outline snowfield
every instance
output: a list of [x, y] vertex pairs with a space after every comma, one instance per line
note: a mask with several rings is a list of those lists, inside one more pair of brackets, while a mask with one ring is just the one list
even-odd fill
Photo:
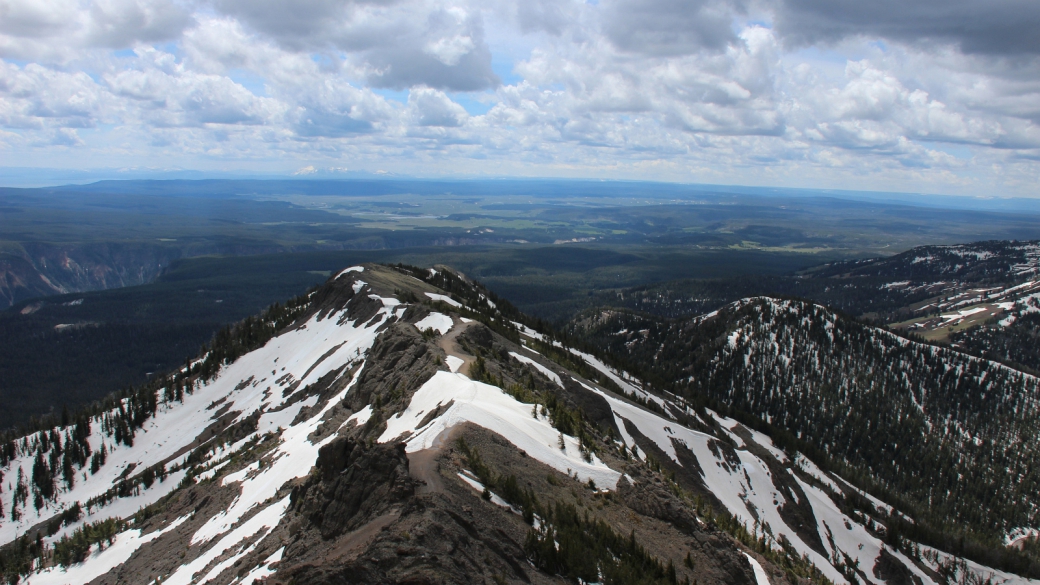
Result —
[[[756, 456], [743, 449], [735, 451], [737, 461], [725, 457], [721, 443], [710, 435], [686, 428], [677, 423], [610, 395], [601, 390], [595, 390], [609, 403], [619, 428], [624, 428], [627, 420], [675, 462], [681, 465], [676, 449], [680, 445], [694, 454], [703, 473], [703, 479], [709, 491], [717, 497], [729, 512], [752, 529], [757, 513], [759, 537], [765, 533], [765, 525], [769, 526], [774, 536], [784, 535], [799, 553], [807, 555], [834, 583], [844, 583], [845, 579], [827, 560], [806, 544], [783, 520], [779, 510], [786, 501], [784, 494], [774, 485], [768, 466]], [[623, 435], [627, 445], [633, 439], [624, 431]]]
[[[874, 576], [873, 569], [883, 550], [896, 557], [927, 585], [940, 585], [902, 553], [886, 546], [860, 523], [842, 513], [837, 503], [824, 491], [796, 477], [797, 483], [808, 500], [818, 524], [817, 530], [829, 555], [825, 557], [810, 547], [781, 517], [780, 511], [789, 496], [794, 504], [798, 503], [797, 493], [778, 488], [766, 463], [748, 450], [744, 441], [733, 432], [739, 423], [708, 410], [709, 414], [738, 446], [735, 460], [726, 457], [718, 440], [710, 435], [689, 429], [671, 420], [575, 379], [579, 383], [603, 397], [609, 404], [625, 445], [630, 446], [635, 443], [625, 424], [632, 425], [677, 464], [682, 465], [677, 453], [679, 446], [688, 450], [696, 457], [706, 488], [718, 498], [727, 510], [759, 536], [772, 536], [773, 546], [777, 548], [776, 539], [783, 535], [799, 554], [804, 555], [835, 583], [849, 583], [837, 567], [845, 555], [857, 562], [870, 584], [881, 585], [886, 582]], [[1001, 572], [969, 562], [964, 567], [984, 581], [992, 576], [998, 585], [1036, 585], [1040, 582]], [[795, 466], [837, 494], [842, 492], [838, 482], [799, 452], [794, 458]], [[765, 434], [746, 428], [754, 441], [781, 463], [790, 460]], [[863, 495], [879, 510], [892, 512], [892, 506], [840, 480]], [[749, 557], [760, 585], [768, 583], [765, 572]], [[684, 410], [668, 401], [663, 401], [678, 411]], [[617, 377], [628, 375], [611, 372]]]
[[[457, 425], [469, 422], [496, 432], [518, 448], [537, 460], [567, 475], [576, 476], [581, 481], [593, 480], [597, 486], [615, 488], [621, 474], [605, 465], [592, 454], [588, 460], [583, 458], [577, 439], [561, 433], [551, 426], [545, 416], [532, 416], [534, 405], [519, 402], [497, 387], [474, 381], [460, 374], [439, 371], [414, 394], [407, 408], [387, 421], [387, 429], [379, 438], [379, 442], [406, 441], [406, 452], [414, 452], [439, 446], [439, 442], [446, 431]], [[427, 414], [445, 406], [444, 412], [420, 428], [419, 424]], [[562, 437], [564, 448], [559, 446]]]

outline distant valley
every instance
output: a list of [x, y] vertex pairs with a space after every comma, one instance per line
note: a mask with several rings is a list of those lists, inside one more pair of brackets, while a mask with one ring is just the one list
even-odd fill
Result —
[[[735, 190], [651, 183], [604, 183], [584, 181], [227, 181], [105, 181], [93, 184], [31, 189], [0, 188], [0, 308], [39, 296], [99, 290], [150, 283], [179, 258], [350, 250], [428, 249], [479, 246], [502, 247], [504, 253], [547, 246], [591, 246], [610, 254], [648, 246], [679, 261], [689, 250], [746, 251], [783, 257], [794, 255], [813, 256], [805, 265], [832, 259], [886, 254], [929, 243], [945, 244], [988, 239], [1040, 239], [1037, 216], [1025, 213], [914, 206], [894, 201], [844, 199], [787, 191], [766, 196], [756, 189]], [[631, 260], [618, 262], [628, 274], [596, 286], [632, 285], [674, 278], [727, 275], [718, 269], [685, 274], [672, 262], [673, 274], [632, 273]], [[551, 256], [539, 267], [544, 275], [571, 268], [555, 265]], [[523, 278], [523, 271], [498, 268], [497, 272]]]

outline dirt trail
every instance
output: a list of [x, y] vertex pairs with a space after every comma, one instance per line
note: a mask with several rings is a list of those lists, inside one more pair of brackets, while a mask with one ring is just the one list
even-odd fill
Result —
[[443, 479], [439, 472], [439, 456], [444, 445], [449, 444], [458, 427], [450, 427], [442, 432], [433, 440], [431, 448], [408, 454], [409, 468], [410, 475], [423, 483], [417, 490], [417, 494], [440, 492], [444, 490]]
[[381, 531], [399, 518], [400, 510], [394, 510], [372, 520], [368, 523], [340, 538], [335, 547], [328, 553], [327, 561], [333, 561], [344, 557], [355, 558], [367, 549]]
[[456, 340], [459, 335], [471, 326], [474, 322], [464, 323], [455, 317], [453, 327], [448, 333], [440, 337], [437, 342], [439, 347], [448, 354], [457, 356], [463, 360], [463, 364], [459, 367], [458, 372], [469, 377], [470, 366], [475, 361], [475, 357], [464, 352], [458, 345]]
[[[433, 440], [431, 448], [408, 454], [410, 476], [423, 483], [417, 490], [418, 494], [439, 492], [444, 490], [443, 479], [439, 472], [439, 457], [442, 447], [450, 442], [455, 431], [455, 427], [447, 428]], [[475, 357], [464, 352], [456, 341], [457, 337], [469, 327], [474, 322], [466, 323], [455, 317], [453, 327], [448, 333], [440, 337], [437, 342], [438, 346], [448, 354], [457, 356], [463, 360], [463, 364], [458, 368], [458, 373], [468, 376], [471, 364], [475, 361]]]

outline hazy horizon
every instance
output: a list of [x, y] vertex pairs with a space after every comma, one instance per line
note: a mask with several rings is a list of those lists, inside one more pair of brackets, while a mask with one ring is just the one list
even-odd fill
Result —
[[[558, 183], [564, 186], [572, 184], [637, 185], [651, 189], [643, 194], [653, 199], [676, 194], [686, 197], [695, 197], [697, 193], [727, 193], [771, 197], [815, 198], [820, 197], [854, 201], [882, 202], [934, 208], [991, 211], [1021, 211], [1040, 214], [1040, 197], [989, 196], [844, 189], [825, 189], [732, 184], [718, 184], [640, 179], [599, 179], [587, 177], [561, 178], [557, 177], [517, 176], [484, 177], [474, 176], [454, 176], [432, 177], [371, 173], [327, 174], [323, 173], [293, 174], [230, 172], [223, 173], [183, 170], [159, 172], [121, 169], [101, 171], [96, 170], [82, 171], [51, 169], [41, 172], [37, 169], [4, 169], [0, 174], [0, 188], [33, 189], [53, 189], [86, 187], [100, 183], [243, 181], [258, 181], [292, 183], [323, 183], [348, 187], [353, 183], [374, 182], [428, 184], [478, 184], [497, 185], [511, 182], [517, 184]], [[567, 197], [566, 190], [559, 195]]]

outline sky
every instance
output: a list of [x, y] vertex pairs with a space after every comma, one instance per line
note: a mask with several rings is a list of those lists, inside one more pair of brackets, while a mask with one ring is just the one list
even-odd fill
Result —
[[141, 172], [183, 169], [329, 178], [373, 174], [425, 177], [569, 177], [941, 193], [990, 197], [1040, 197], [1040, 1], [1026, 0], [416, 0], [0, 0], [0, 185], [6, 168], [104, 169]]

